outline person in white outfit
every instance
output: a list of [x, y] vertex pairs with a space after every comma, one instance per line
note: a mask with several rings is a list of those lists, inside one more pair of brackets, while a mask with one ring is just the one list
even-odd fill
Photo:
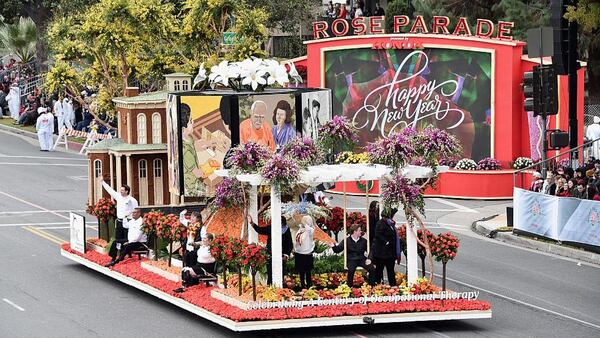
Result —
[[53, 139], [52, 135], [54, 130], [54, 116], [48, 112], [48, 109], [44, 107], [40, 107], [38, 110], [39, 117], [37, 119], [36, 125], [36, 129], [40, 146], [41, 151], [50, 151], [52, 146]]
[[211, 254], [210, 249], [210, 245], [214, 238], [214, 234], [208, 233], [202, 238], [202, 242], [197, 253], [197, 263], [191, 267], [184, 267], [181, 272], [182, 286], [179, 288], [172, 291], [179, 293], [186, 291], [186, 287], [198, 284], [200, 278], [214, 278], [216, 260]]
[[101, 178], [99, 180], [103, 187], [116, 202], [116, 213], [117, 218], [115, 224], [115, 238], [118, 240], [127, 239], [128, 235], [128, 227], [127, 220], [130, 219], [134, 209], [138, 207], [138, 202], [134, 197], [130, 195], [131, 189], [128, 185], [122, 185], [118, 193]]
[[[594, 115], [593, 120], [593, 124], [589, 125], [586, 130], [585, 136], [589, 142], [591, 141], [600, 139], [600, 117]], [[591, 144], [590, 147], [591, 156], [592, 156], [596, 159], [600, 159], [600, 140]]]
[[73, 127], [75, 124], [75, 117], [74, 108], [71, 99], [70, 99], [66, 97], [62, 100], [62, 107], [64, 116], [64, 122], [65, 126], [69, 129], [73, 129]]
[[299, 273], [301, 286], [303, 289], [312, 287], [312, 272], [314, 260], [313, 253], [315, 245], [314, 242], [314, 222], [311, 216], [298, 213], [293, 217], [297, 220], [300, 220], [299, 229], [296, 234], [294, 244], [294, 254], [296, 271]]
[[11, 118], [15, 120], [15, 121], [19, 119], [21, 102], [21, 93], [20, 88], [17, 83], [13, 83], [11, 87], [10, 86], [10, 91], [6, 98]]
[[59, 132], [63, 127], [65, 123], [65, 116], [62, 104], [62, 100], [60, 96], [55, 101], [53, 107], [53, 112], [57, 119], [58, 124], [58, 128], [57, 128]]

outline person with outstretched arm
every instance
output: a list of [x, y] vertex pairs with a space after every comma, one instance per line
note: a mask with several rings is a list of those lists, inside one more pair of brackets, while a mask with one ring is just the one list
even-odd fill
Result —
[[118, 193], [101, 178], [101, 183], [103, 187], [116, 202], [116, 211], [117, 215], [116, 223], [115, 238], [119, 240], [127, 239], [127, 229], [128, 227], [125, 220], [130, 219], [134, 209], [138, 207], [138, 203], [136, 199], [130, 195], [131, 188], [127, 185], [121, 185], [119, 193]]

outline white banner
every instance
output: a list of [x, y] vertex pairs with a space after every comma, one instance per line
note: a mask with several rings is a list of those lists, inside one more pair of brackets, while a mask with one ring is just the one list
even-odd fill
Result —
[[70, 247], [74, 250], [84, 254], [86, 247], [86, 236], [85, 217], [81, 215], [71, 212], [70, 215]]
[[581, 243], [600, 247], [600, 202], [596, 201], [546, 195], [514, 187], [514, 228], [556, 240]]

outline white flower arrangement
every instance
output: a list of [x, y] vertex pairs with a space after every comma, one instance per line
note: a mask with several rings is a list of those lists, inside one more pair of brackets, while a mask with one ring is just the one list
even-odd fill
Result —
[[531, 158], [525, 157], [519, 157], [514, 161], [513, 168], [516, 169], [522, 169], [530, 166], [533, 165], [533, 162]]
[[282, 64], [275, 60], [269, 59], [252, 58], [237, 62], [230, 62], [225, 60], [214, 66], [210, 70], [210, 75], [206, 76], [206, 70], [202, 64], [194, 80], [194, 86], [207, 80], [213, 90], [216, 86], [222, 86], [231, 88], [235, 90], [249, 89], [256, 91], [272, 85], [277, 84], [284, 87], [291, 81], [298, 83], [303, 81], [292, 62]]
[[476, 170], [477, 168], [477, 164], [474, 160], [466, 158], [463, 158], [456, 164], [455, 169], [462, 170]]

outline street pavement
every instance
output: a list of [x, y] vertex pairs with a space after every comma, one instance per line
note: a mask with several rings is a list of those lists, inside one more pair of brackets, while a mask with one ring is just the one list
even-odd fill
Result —
[[[58, 244], [68, 239], [68, 211], [75, 211], [83, 214], [87, 198], [86, 157], [61, 151], [49, 153], [40, 152], [35, 140], [0, 131], [0, 320], [0, 337], [64, 337], [69, 336], [92, 337], [190, 337], [229, 337], [238, 335], [160, 300], [61, 257]], [[479, 201], [426, 199], [427, 225], [434, 233], [452, 231], [461, 239], [458, 258], [448, 264], [449, 288], [455, 290], [473, 290], [481, 292], [479, 298], [493, 304], [493, 319], [398, 324], [277, 331], [239, 335], [245, 337], [261, 336], [278, 337], [386, 337], [409, 336], [469, 337], [474, 336], [499, 337], [600, 337], [600, 267], [509, 245], [479, 236], [471, 231], [471, 225], [476, 220], [503, 212], [510, 201]], [[358, 209], [367, 206], [363, 197], [349, 197], [346, 202], [347, 207]], [[87, 214], [89, 236], [95, 236], [94, 219]], [[337, 194], [333, 199], [334, 204], [343, 204], [343, 196]], [[435, 273], [441, 273], [441, 266], [435, 265]]]

